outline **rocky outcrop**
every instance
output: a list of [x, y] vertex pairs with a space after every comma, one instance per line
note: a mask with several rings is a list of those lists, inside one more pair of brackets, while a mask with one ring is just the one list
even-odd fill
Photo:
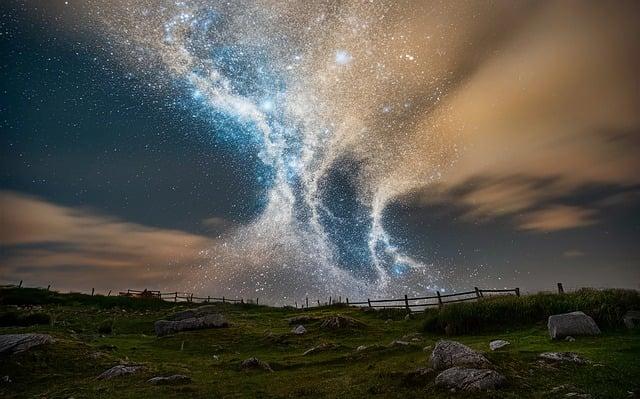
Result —
[[174, 385], [187, 384], [191, 382], [191, 378], [185, 375], [175, 374], [177, 375], [165, 376], [160, 376], [151, 378], [147, 382], [154, 385]]
[[485, 368], [490, 366], [490, 362], [481, 354], [458, 342], [443, 340], [437, 343], [433, 351], [429, 360], [429, 366], [436, 370], [441, 370], [453, 367], [460, 366], [478, 368]]
[[154, 326], [156, 335], [159, 336], [163, 336], [183, 331], [213, 328], [221, 328], [228, 327], [228, 323], [222, 314], [209, 314], [201, 317], [186, 318], [179, 320], [162, 320], [156, 321]]
[[111, 379], [117, 377], [128, 375], [131, 375], [140, 371], [145, 367], [138, 365], [117, 365], [105, 371], [96, 378], [101, 379]]
[[26, 351], [33, 347], [54, 342], [54, 338], [50, 335], [44, 334], [27, 333], [25, 334], [10, 334], [0, 335], [0, 355], [8, 355]]
[[589, 316], [580, 311], [555, 315], [550, 316], [548, 320], [548, 330], [549, 334], [552, 339], [562, 339], [568, 336], [593, 335], [599, 335], [601, 332], [594, 320]]
[[494, 351], [505, 347], [511, 344], [509, 343], [511, 342], [504, 340], [494, 340], [489, 343], [489, 345], [491, 350]]
[[479, 369], [454, 367], [446, 370], [441, 373], [436, 377], [435, 382], [437, 386], [465, 391], [479, 391], [494, 390], [506, 384], [506, 378], [496, 371], [484, 369]]

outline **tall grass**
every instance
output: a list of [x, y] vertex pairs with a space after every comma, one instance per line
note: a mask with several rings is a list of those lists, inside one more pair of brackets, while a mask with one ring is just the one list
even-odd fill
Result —
[[120, 296], [86, 295], [88, 294], [74, 293], [64, 294], [37, 288], [2, 288], [0, 291], [0, 305], [36, 305], [55, 304], [68, 306], [81, 305], [93, 306], [98, 308], [107, 309], [116, 307], [126, 309], [158, 309], [175, 306], [175, 304], [163, 301], [157, 298], [135, 298]]
[[604, 290], [582, 289], [575, 292], [563, 294], [542, 293], [520, 297], [512, 296], [499, 296], [482, 299], [476, 302], [465, 302], [448, 305], [440, 309], [430, 309], [426, 311], [423, 327], [424, 331], [444, 333], [451, 335], [469, 334], [484, 331], [495, 331], [510, 327], [528, 325], [546, 321], [550, 315], [575, 311], [582, 311], [591, 316], [601, 328], [617, 327], [622, 325], [622, 316], [627, 310], [640, 309], [640, 292], [633, 290], [611, 289]]

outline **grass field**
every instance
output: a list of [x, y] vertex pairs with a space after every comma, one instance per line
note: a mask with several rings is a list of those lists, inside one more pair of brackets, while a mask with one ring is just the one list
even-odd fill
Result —
[[[366, 397], [395, 398], [465, 398], [470, 394], [444, 390], [434, 385], [435, 373], [420, 374], [417, 370], [427, 367], [429, 352], [423, 349], [445, 337], [433, 320], [434, 314], [414, 315], [406, 321], [402, 311], [374, 312], [340, 306], [317, 308], [306, 311], [251, 305], [216, 304], [231, 324], [229, 328], [185, 332], [157, 339], [153, 332], [153, 322], [173, 312], [193, 305], [124, 298], [55, 294], [40, 290], [6, 289], [0, 291], [0, 313], [14, 312], [25, 313], [30, 301], [40, 306], [28, 312], [49, 314], [52, 324], [15, 327], [0, 327], [0, 333], [44, 332], [54, 336], [58, 342], [0, 359], [0, 376], [8, 375], [13, 382], [0, 384], [0, 398], [189, 398], [248, 397], [279, 398], [302, 397], [362, 398]], [[499, 391], [471, 394], [474, 397], [535, 398], [558, 398], [570, 392], [591, 394], [593, 398], [627, 398], [640, 391], [640, 333], [626, 330], [613, 322], [606, 325], [600, 337], [577, 337], [576, 342], [550, 341], [543, 321], [536, 315], [529, 320], [494, 325], [472, 334], [450, 337], [485, 353], [496, 369], [507, 377], [508, 385]], [[340, 314], [352, 317], [364, 323], [363, 327], [332, 331], [320, 329], [320, 321], [305, 323], [308, 333], [300, 336], [292, 334], [287, 318], [303, 314], [318, 317]], [[574, 351], [593, 362], [586, 365], [549, 365], [537, 361], [537, 355], [545, 351]], [[144, 364], [145, 370], [141, 373], [106, 381], [95, 379], [102, 371], [122, 362]], [[191, 384], [173, 386], [154, 386], [146, 382], [151, 376], [185, 374], [192, 378]], [[240, 370], [240, 361], [254, 356], [268, 362], [275, 372]], [[512, 344], [503, 351], [490, 352], [488, 346], [489, 341], [497, 338], [509, 340]], [[305, 356], [302, 352], [323, 342], [336, 344], [334, 349]], [[408, 346], [388, 346], [392, 341], [404, 338], [412, 343]], [[360, 344], [372, 347], [363, 351], [355, 351]], [[473, 313], [473, 308], [465, 308], [464, 312]], [[635, 306], [633, 301], [623, 306]]]

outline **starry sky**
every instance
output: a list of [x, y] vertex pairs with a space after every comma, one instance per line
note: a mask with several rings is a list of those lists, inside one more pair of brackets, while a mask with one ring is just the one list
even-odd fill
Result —
[[0, 281], [78, 291], [145, 288], [232, 297], [254, 297], [278, 305], [299, 299], [335, 297], [370, 298], [465, 290], [472, 287], [550, 290], [561, 280], [568, 289], [586, 286], [640, 288], [640, 27], [638, 2], [528, 1], [247, 1], [7, 0], [0, 3], [0, 213]]

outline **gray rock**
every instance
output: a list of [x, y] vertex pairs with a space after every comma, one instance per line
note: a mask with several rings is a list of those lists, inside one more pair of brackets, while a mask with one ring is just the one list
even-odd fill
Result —
[[364, 345], [361, 345], [356, 348], [357, 353], [358, 352], [360, 352], [366, 350], [368, 347]]
[[219, 308], [215, 305], [204, 305], [199, 307], [178, 312], [171, 315], [167, 317], [168, 320], [179, 321], [189, 319], [202, 317], [207, 315], [219, 313]]
[[600, 335], [600, 330], [593, 319], [589, 316], [580, 311], [568, 313], [555, 315], [550, 316], [548, 320], [548, 331], [552, 339], [561, 339], [567, 336], [594, 335]]
[[546, 352], [539, 355], [541, 359], [554, 362], [570, 362], [572, 363], [583, 364], [588, 362], [577, 354], [572, 352]]
[[628, 329], [631, 329], [640, 328], [640, 311], [627, 311], [623, 317], [623, 321], [625, 325]]
[[400, 340], [393, 340], [389, 345], [389, 347], [402, 347], [409, 346], [410, 344], [409, 342]]
[[566, 394], [563, 396], [567, 398], [586, 399], [590, 399], [593, 397], [589, 394], [573, 392], [570, 392]]
[[567, 336], [566, 338], [565, 336], [565, 341], [570, 342], [574, 342], [575, 340], [576, 339], [571, 336]]
[[359, 327], [364, 325], [363, 323], [353, 318], [340, 315], [332, 316], [323, 319], [320, 327], [324, 329], [342, 329]]
[[13, 354], [26, 351], [33, 347], [54, 342], [54, 338], [50, 335], [44, 334], [27, 333], [25, 334], [10, 334], [0, 335], [0, 355], [7, 354]]
[[200, 317], [177, 320], [160, 320], [155, 322], [154, 328], [157, 336], [163, 336], [183, 331], [212, 328], [221, 328], [228, 327], [228, 324], [224, 316], [220, 314], [211, 314]]
[[435, 382], [437, 386], [465, 391], [479, 391], [494, 390], [503, 386], [506, 382], [506, 378], [496, 371], [484, 369], [473, 369], [469, 368], [453, 367], [442, 372], [436, 377]]
[[494, 340], [489, 343], [489, 345], [491, 350], [494, 351], [510, 345], [510, 342], [505, 340]]
[[304, 326], [300, 325], [297, 326], [297, 327], [292, 330], [292, 333], [297, 335], [301, 335], [306, 333], [307, 331]]
[[490, 366], [490, 362], [481, 354], [462, 344], [455, 341], [440, 340], [436, 345], [430, 357], [429, 362], [430, 367], [436, 370], [440, 370], [458, 366], [463, 366], [479, 368], [485, 368]]
[[144, 367], [140, 365], [117, 365], [105, 371], [96, 378], [101, 379], [110, 379], [126, 375], [130, 375], [141, 371]]
[[242, 360], [240, 367], [244, 370], [265, 370], [271, 372], [273, 372], [273, 370], [268, 363], [265, 362], [255, 357], [252, 357], [243, 361]]
[[187, 384], [191, 382], [191, 378], [185, 375], [175, 374], [177, 375], [165, 376], [160, 376], [151, 378], [146, 382], [156, 385], [172, 385]]

